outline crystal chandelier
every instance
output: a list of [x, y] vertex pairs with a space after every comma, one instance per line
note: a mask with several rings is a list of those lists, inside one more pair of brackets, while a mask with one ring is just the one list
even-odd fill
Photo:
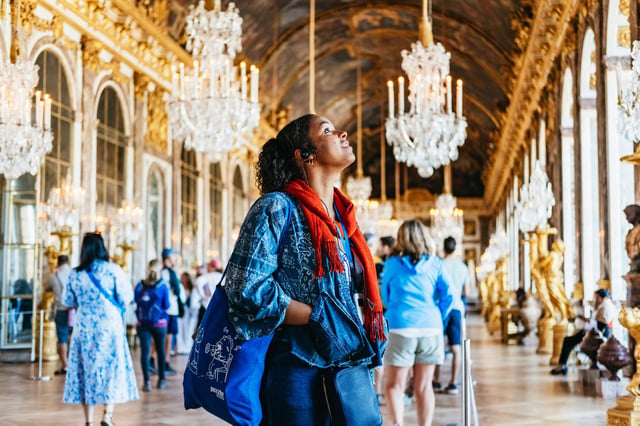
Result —
[[0, 173], [4, 175], [6, 179], [16, 179], [26, 173], [36, 174], [44, 157], [52, 148], [53, 137], [50, 130], [51, 118], [51, 101], [50, 97], [34, 90], [38, 82], [38, 66], [21, 57], [19, 53], [18, 29], [20, 6], [18, 1], [16, 14], [17, 19], [13, 29], [11, 52], [11, 58], [0, 63]]
[[122, 207], [118, 209], [116, 222], [117, 232], [117, 237], [118, 245], [125, 247], [132, 247], [136, 244], [140, 237], [142, 228], [143, 209], [133, 204], [122, 201]]
[[438, 247], [443, 248], [444, 239], [448, 237], [453, 237], [460, 246], [463, 236], [463, 210], [456, 207], [456, 198], [448, 193], [443, 193], [437, 197], [435, 204], [435, 208], [430, 209], [431, 225], [430, 231], [432, 236], [436, 241]]
[[[184, 142], [186, 148], [206, 153], [211, 161], [218, 162], [225, 153], [241, 147], [244, 142], [252, 138], [254, 129], [259, 125], [260, 109], [258, 102], [258, 89], [259, 69], [252, 65], [249, 70], [250, 80], [247, 71], [245, 62], [241, 62], [239, 74], [233, 63], [236, 54], [241, 50], [242, 20], [234, 3], [230, 3], [226, 11], [222, 10], [220, 0], [215, 0], [213, 10], [206, 10], [203, 0], [186, 17], [187, 50], [191, 52], [194, 59], [193, 69], [189, 69], [181, 62], [177, 68], [172, 66], [171, 91], [167, 106], [172, 134], [175, 139]], [[246, 86], [250, 83], [250, 93]]]
[[619, 132], [629, 141], [635, 142], [640, 141], [640, 47], [638, 41], [634, 41], [631, 53], [632, 71], [631, 83], [629, 87], [622, 87], [621, 68], [619, 63], [616, 69], [617, 82], [618, 88], [618, 104], [620, 109]]
[[458, 158], [458, 147], [465, 142], [467, 122], [462, 115], [462, 80], [458, 79], [456, 83], [456, 113], [452, 108], [452, 78], [449, 74], [450, 53], [439, 43], [434, 44], [433, 39], [430, 13], [428, 13], [428, 0], [423, 1], [423, 15], [422, 40], [411, 44], [411, 52], [404, 49], [401, 53], [403, 58], [402, 67], [408, 77], [410, 111], [405, 113], [404, 98], [404, 77], [398, 77], [398, 116], [394, 116], [394, 86], [392, 81], [388, 81], [389, 113], [386, 124], [386, 136], [397, 160], [416, 167], [420, 176], [425, 177], [431, 176], [434, 170]]
[[346, 188], [347, 192], [355, 207], [359, 226], [363, 232], [376, 233], [378, 222], [390, 220], [392, 215], [392, 205], [384, 200], [381, 202], [369, 200], [372, 192], [372, 185], [370, 176], [365, 178], [362, 167], [362, 115], [361, 92], [361, 63], [358, 57], [357, 72], [357, 131], [356, 135], [357, 139], [357, 163], [356, 178], [351, 176], [347, 179]]
[[525, 182], [521, 189], [521, 200], [516, 207], [516, 216], [518, 217], [520, 230], [524, 233], [532, 232], [546, 227], [547, 219], [551, 216], [552, 208], [555, 204], [555, 200], [551, 185], [540, 161], [536, 160], [529, 182]]
[[71, 229], [78, 219], [78, 210], [84, 199], [84, 190], [80, 187], [74, 187], [71, 178], [69, 171], [60, 186], [55, 188], [51, 189], [47, 202], [43, 207], [44, 212], [48, 221], [50, 227], [54, 230]]

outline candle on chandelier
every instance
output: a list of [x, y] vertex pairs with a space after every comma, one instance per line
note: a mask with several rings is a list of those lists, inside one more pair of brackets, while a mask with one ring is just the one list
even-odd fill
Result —
[[437, 111], [440, 111], [441, 103], [441, 84], [440, 75], [439, 73], [435, 73], [433, 81], [433, 92], [435, 96], [435, 107]]
[[446, 89], [447, 93], [446, 94], [447, 112], [448, 114], [452, 114], [452, 77], [451, 75], [447, 75], [446, 80]]
[[462, 117], [462, 110], [463, 88], [463, 83], [461, 79], [458, 79], [456, 83], [457, 88], [456, 99], [456, 112], [458, 118]]
[[184, 77], [184, 64], [180, 62], [179, 67], [179, 96], [181, 100], [184, 100], [185, 96]]
[[35, 94], [35, 102], [34, 106], [36, 111], [36, 115], [35, 113], [36, 119], [35, 126], [39, 128], [43, 127], [43, 107], [44, 107], [41, 101], [41, 91], [36, 91]]
[[250, 68], [251, 72], [251, 91], [250, 95], [252, 104], [253, 103], [257, 103], [258, 101], [258, 92], [259, 74], [259, 70], [256, 66], [252, 65], [251, 66]]
[[199, 61], [195, 60], [197, 61], [194, 61], [194, 73], [193, 92], [193, 96], [194, 98], [199, 97]]
[[247, 95], [247, 83], [246, 68], [246, 64], [243, 60], [240, 64], [241, 74], [241, 97], [244, 101], [245, 100]]
[[213, 68], [213, 64], [211, 59], [209, 65], [208, 70], [210, 71], [206, 74], [209, 74], [209, 95], [212, 99], [214, 97], [217, 84], [217, 79], [213, 74], [211, 71]]
[[618, 89], [618, 103], [620, 104], [622, 100], [622, 70], [619, 61], [616, 67], [616, 77]]
[[393, 81], [389, 80], [387, 83], [388, 89], [388, 93], [389, 113], [389, 118], [394, 118], [394, 98]]
[[400, 115], [404, 114], [404, 79], [402, 76], [398, 78], [398, 100], [399, 108], [398, 115]]
[[417, 74], [416, 77], [416, 86], [415, 94], [416, 92], [415, 107], [415, 112], [419, 114], [422, 112], [422, 103], [424, 95], [423, 90], [423, 86], [422, 81], [421, 74]]
[[171, 95], [175, 97], [176, 95], [177, 97], [177, 90], [178, 76], [176, 72], [176, 68], [173, 64], [171, 67]]
[[45, 130], [49, 130], [51, 127], [51, 97], [47, 94], [44, 98], [44, 126]]

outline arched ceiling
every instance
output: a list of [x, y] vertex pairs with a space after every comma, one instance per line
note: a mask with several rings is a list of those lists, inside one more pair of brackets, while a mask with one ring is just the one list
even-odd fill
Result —
[[[387, 94], [386, 81], [402, 74], [400, 53], [418, 39], [418, 26], [422, 9], [421, 0], [397, 0], [393, 2], [378, 0], [317, 0], [316, 5], [315, 55], [316, 61], [316, 112], [332, 120], [337, 127], [347, 130], [355, 148], [356, 116], [357, 61], [361, 62], [362, 78], [363, 168], [365, 175], [371, 176], [374, 185], [373, 196], [379, 197], [381, 119], [387, 115]], [[464, 114], [468, 122], [467, 141], [461, 148], [459, 159], [452, 164], [453, 194], [460, 197], [483, 197], [485, 189], [481, 179], [492, 145], [493, 135], [498, 132], [498, 113], [506, 108], [508, 100], [506, 72], [512, 67], [515, 44], [511, 21], [520, 6], [520, 0], [434, 0], [432, 6], [434, 40], [442, 44], [451, 54], [451, 75], [464, 80]], [[283, 107], [289, 109], [291, 119], [308, 112], [309, 74], [309, 0], [235, 0], [243, 20], [243, 57], [260, 67], [262, 114], [267, 118]], [[438, 170], [430, 179], [420, 179], [414, 169], [408, 169], [409, 188], [425, 188], [434, 193], [442, 192], [442, 170]], [[391, 149], [387, 145], [387, 197], [393, 198], [394, 161]], [[348, 172], [355, 173], [355, 164]], [[224, 9], [229, 2], [222, 1]]]

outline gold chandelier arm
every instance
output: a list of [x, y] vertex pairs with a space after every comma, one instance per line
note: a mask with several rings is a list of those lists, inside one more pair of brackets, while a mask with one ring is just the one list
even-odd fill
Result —
[[309, 39], [309, 51], [310, 49], [309, 60], [310, 75], [309, 82], [309, 112], [315, 115], [315, 0], [310, 0], [310, 16]]
[[432, 21], [431, 18], [431, 6], [429, 0], [423, 0], [422, 15], [422, 19], [420, 25], [420, 40], [425, 48], [433, 43]]
[[14, 65], [17, 61], [17, 59], [20, 55], [19, 36], [18, 32], [18, 28], [20, 24], [20, 17], [21, 7], [20, 0], [17, 0], [16, 19], [12, 29], [12, 33], [10, 55], [10, 62]]
[[358, 53], [357, 60], [357, 96], [357, 161], [356, 178], [363, 178], [362, 155], [362, 111], [361, 94], [362, 90], [361, 85], [361, 63], [360, 56]]

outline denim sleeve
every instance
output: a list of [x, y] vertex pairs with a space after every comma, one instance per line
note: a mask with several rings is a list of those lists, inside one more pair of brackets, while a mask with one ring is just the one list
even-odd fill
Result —
[[254, 203], [242, 224], [236, 244], [228, 264], [225, 283], [225, 288], [229, 301], [229, 319], [240, 336], [248, 339], [267, 335], [283, 322], [286, 309], [292, 298], [283, 291], [274, 276], [278, 268], [278, 248], [289, 213], [289, 203], [283, 194], [273, 193], [262, 197]]
[[440, 310], [443, 322], [443, 324], [451, 309], [453, 302], [453, 295], [451, 290], [451, 286], [443, 274], [442, 262], [440, 262], [438, 269], [438, 273], [436, 283], [436, 290], [439, 310]]

